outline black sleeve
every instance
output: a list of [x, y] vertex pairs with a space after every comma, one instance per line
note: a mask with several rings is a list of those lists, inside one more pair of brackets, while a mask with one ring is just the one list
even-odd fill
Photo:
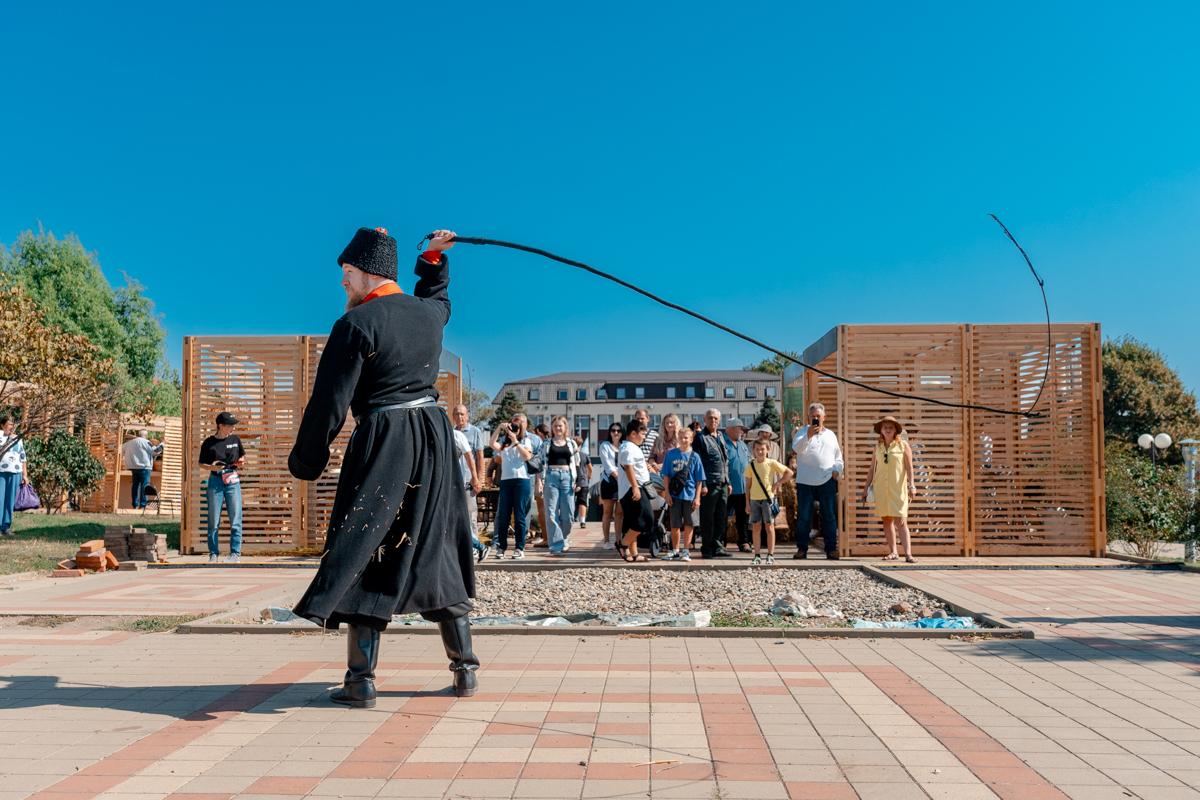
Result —
[[449, 274], [447, 252], [442, 252], [438, 264], [433, 264], [418, 256], [414, 272], [419, 279], [414, 289], [414, 296], [418, 298], [432, 301], [444, 307], [443, 325], [449, 320], [451, 312], [448, 294]]
[[240, 438], [238, 438], [237, 446], [237, 450], [238, 456], [236, 461], [240, 461], [245, 455], [245, 451], [241, 442]]
[[211, 465], [213, 462], [209, 438], [206, 438], [200, 447], [198, 463], [202, 464]]
[[296, 441], [289, 456], [288, 464], [290, 473], [298, 479], [312, 481], [320, 476], [329, 458], [329, 446], [343, 426], [363, 366], [366, 353], [372, 352], [363, 332], [343, 318], [334, 325], [320, 360], [312, 394], [305, 409]]

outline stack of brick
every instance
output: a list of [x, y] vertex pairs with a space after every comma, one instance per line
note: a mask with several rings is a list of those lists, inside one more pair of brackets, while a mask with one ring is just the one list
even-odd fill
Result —
[[129, 546], [128, 537], [133, 531], [133, 526], [105, 526], [104, 547], [120, 562], [129, 560]]
[[86, 569], [97, 572], [104, 572], [108, 566], [107, 561], [109, 556], [103, 540], [93, 540], [82, 544], [74, 559], [76, 568]]
[[148, 533], [144, 528], [134, 528], [128, 536], [128, 559], [121, 559], [126, 560], [153, 562], [165, 562], [167, 549], [167, 538], [165, 534]]

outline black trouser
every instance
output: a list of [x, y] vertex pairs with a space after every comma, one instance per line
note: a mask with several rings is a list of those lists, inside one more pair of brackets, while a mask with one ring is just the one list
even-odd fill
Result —
[[700, 528], [702, 539], [701, 555], [706, 557], [724, 549], [728, 512], [729, 483], [707, 484], [708, 493], [702, 496], [700, 508]]
[[809, 544], [812, 516], [814, 503], [819, 504], [822, 536], [824, 548], [827, 553], [837, 551], [837, 510], [838, 488], [837, 482], [832, 478], [820, 486], [810, 486], [803, 484], [796, 484], [797, 498], [797, 544], [800, 551], [807, 552]]
[[733, 513], [738, 544], [752, 544], [750, 536], [750, 530], [748, 522], [749, 515], [746, 509], [746, 496], [743, 492], [738, 494], [731, 494], [728, 500], [728, 507]]

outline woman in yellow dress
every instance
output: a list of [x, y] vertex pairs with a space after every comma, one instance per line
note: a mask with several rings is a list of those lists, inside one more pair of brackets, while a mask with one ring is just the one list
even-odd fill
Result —
[[884, 559], [888, 561], [897, 560], [897, 529], [899, 531], [906, 562], [916, 564], [916, 560], [911, 554], [910, 534], [906, 520], [909, 502], [916, 495], [911, 448], [908, 442], [898, 437], [904, 431], [903, 427], [893, 416], [886, 416], [872, 428], [879, 436], [862, 494], [863, 502], [867, 500], [869, 491], [873, 491], [876, 517], [881, 518], [890, 552]]

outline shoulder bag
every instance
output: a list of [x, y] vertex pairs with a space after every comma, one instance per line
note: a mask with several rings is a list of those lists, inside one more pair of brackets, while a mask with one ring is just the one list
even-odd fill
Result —
[[546, 463], [550, 439], [547, 439], [534, 453], [532, 456], [525, 464], [528, 474], [533, 475], [539, 473], [544, 469]]
[[675, 472], [671, 477], [668, 485], [668, 489], [671, 495], [677, 497], [682, 495], [687, 488], [689, 481], [692, 462], [696, 455], [694, 451], [689, 454], [689, 458], [683, 470]]
[[771, 499], [771, 508], [772, 518], [777, 517], [780, 511], [779, 503], [777, 498], [772, 497], [772, 494], [762, 482], [755, 466], [756, 462], [751, 460], [750, 465], [757, 482], [765, 495]]

